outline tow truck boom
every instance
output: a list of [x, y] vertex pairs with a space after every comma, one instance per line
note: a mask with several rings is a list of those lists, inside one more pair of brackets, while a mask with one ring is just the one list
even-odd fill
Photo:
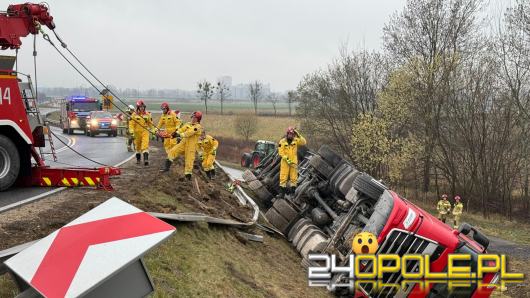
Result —
[[2, 50], [9, 49], [19, 49], [21, 45], [21, 37], [25, 37], [29, 34], [38, 34], [38, 25], [42, 24], [46, 25], [51, 30], [55, 29], [55, 25], [53, 21], [53, 17], [49, 14], [49, 9], [43, 4], [38, 4], [26, 3], [22, 4], [10, 5], [6, 12], [0, 13], [0, 45]]
[[[105, 167], [97, 169], [79, 168], [53, 168], [45, 165], [43, 157], [37, 152], [36, 148], [45, 146], [44, 128], [45, 124], [40, 114], [36, 100], [36, 95], [32, 86], [30, 76], [25, 83], [18, 77], [19, 73], [13, 70], [14, 63], [18, 57], [8, 56], [0, 56], [0, 191], [7, 189], [15, 183], [22, 186], [72, 186], [95, 185], [110, 190], [109, 176], [120, 174], [120, 169], [111, 167]], [[19, 49], [22, 43], [20, 38], [32, 34], [39, 34], [42, 24], [53, 30], [55, 25], [46, 5], [40, 4], [25, 3], [25, 4], [10, 5], [6, 12], [0, 12], [0, 46], [1, 50], [14, 49]], [[34, 158], [35, 164], [31, 165]]]

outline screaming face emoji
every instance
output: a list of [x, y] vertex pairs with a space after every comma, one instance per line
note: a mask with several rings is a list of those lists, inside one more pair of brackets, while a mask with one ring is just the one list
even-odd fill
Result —
[[368, 232], [363, 232], [356, 234], [352, 241], [352, 249], [355, 254], [373, 254], [377, 251], [378, 247], [378, 243], [377, 239], [372, 233]]

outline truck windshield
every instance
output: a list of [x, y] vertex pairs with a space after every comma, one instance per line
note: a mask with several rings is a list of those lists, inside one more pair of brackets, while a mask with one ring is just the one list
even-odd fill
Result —
[[78, 112], [99, 110], [97, 102], [73, 102], [75, 103], [71, 103], [71, 110], [75, 112]]

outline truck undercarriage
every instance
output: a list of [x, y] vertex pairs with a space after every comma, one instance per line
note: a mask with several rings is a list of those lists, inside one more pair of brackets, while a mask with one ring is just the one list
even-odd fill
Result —
[[[303, 257], [302, 263], [306, 266], [312, 265], [307, 256], [311, 253], [334, 254], [341, 265], [346, 264], [352, 251], [352, 238], [360, 232], [370, 232], [378, 238], [379, 246], [376, 254], [396, 254], [402, 256], [406, 254], [430, 255], [431, 269], [438, 272], [446, 270], [448, 254], [457, 251], [462, 247], [471, 247], [474, 254], [484, 252], [488, 245], [488, 239], [478, 231], [464, 223], [457, 232], [437, 219], [389, 189], [379, 181], [367, 174], [359, 171], [352, 165], [325, 145], [316, 152], [306, 151], [299, 152], [299, 172], [298, 185], [295, 192], [281, 198], [276, 197], [279, 191], [279, 171], [281, 159], [278, 154], [274, 154], [265, 159], [252, 173], [249, 169], [243, 175], [244, 180], [265, 213], [267, 220], [281, 232]], [[408, 296], [415, 286], [404, 287], [388, 292], [374, 292], [370, 285], [366, 285], [361, 289], [364, 295], [372, 297], [382, 297], [398, 295]], [[383, 283], [398, 284], [404, 280], [400, 273], [383, 275]], [[446, 287], [431, 287], [428, 297], [444, 296], [448, 293]], [[412, 273], [418, 269], [418, 262], [410, 262], [408, 266]], [[475, 288], [469, 286], [467, 294], [472, 294]], [[467, 237], [472, 228], [473, 232], [473, 240]], [[337, 275], [335, 282], [345, 277]], [[370, 271], [372, 267], [368, 266], [362, 270]], [[492, 276], [485, 278], [491, 280]]]

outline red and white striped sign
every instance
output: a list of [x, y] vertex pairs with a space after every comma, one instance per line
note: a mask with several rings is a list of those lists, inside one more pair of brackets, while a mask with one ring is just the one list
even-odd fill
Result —
[[141, 257], [146, 252], [171, 235], [175, 231], [174, 227], [114, 197], [105, 202], [19, 253], [5, 262], [9, 268], [44, 296], [49, 298], [62, 297], [76, 297], [82, 295], [99, 284], [125, 266]]

